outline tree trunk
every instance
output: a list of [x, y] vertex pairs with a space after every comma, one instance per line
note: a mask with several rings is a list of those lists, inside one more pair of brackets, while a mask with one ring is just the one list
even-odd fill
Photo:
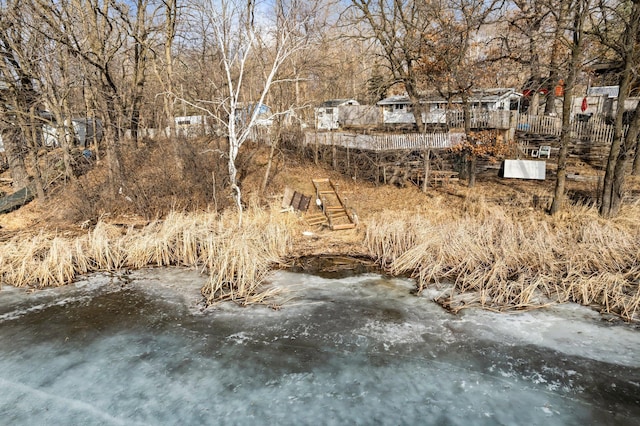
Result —
[[427, 148], [423, 153], [424, 159], [423, 157], [424, 167], [424, 177], [422, 189], [425, 193], [427, 192], [429, 176], [430, 172], [430, 159], [431, 149]]
[[476, 178], [477, 158], [474, 154], [470, 154], [470, 157], [468, 163], [469, 172], [468, 175], [468, 186], [469, 188], [473, 188], [475, 186]]
[[640, 130], [640, 103], [638, 103], [634, 111], [632, 118], [626, 137], [624, 137], [618, 157], [615, 165], [614, 174], [611, 202], [611, 207], [612, 215], [616, 215], [619, 211], [622, 203], [626, 170], [629, 165], [629, 161]]
[[539, 98], [539, 89], [535, 89], [535, 92], [531, 95], [530, 100], [529, 106], [527, 112], [527, 114], [532, 115], [538, 115], [538, 109], [540, 101]]
[[573, 93], [579, 71], [580, 73], [583, 54], [584, 37], [583, 26], [588, 9], [583, 0], [577, 1], [574, 18], [573, 33], [573, 42], [571, 46], [571, 53], [562, 109], [562, 126], [560, 140], [560, 148], [557, 163], [557, 173], [555, 185], [553, 201], [549, 212], [554, 215], [563, 208], [565, 202], [566, 168], [571, 129], [570, 113], [573, 100]]
[[633, 160], [632, 174], [635, 176], [640, 176], [640, 139], [636, 135], [635, 151], [634, 162]]
[[412, 113], [414, 117], [418, 131], [419, 132], [425, 132], [425, 125], [422, 114], [424, 108], [420, 101], [419, 96], [412, 89], [412, 92], [407, 91], [411, 103]]
[[476, 167], [477, 161], [476, 154], [472, 151], [476, 141], [471, 136], [471, 111], [467, 96], [463, 94], [462, 99], [464, 126], [465, 135], [469, 146], [469, 151], [466, 155], [467, 159], [466, 160], [468, 184], [470, 188], [475, 186], [476, 178]]
[[117, 129], [118, 115], [116, 112], [116, 102], [113, 95], [107, 92], [111, 89], [103, 86], [103, 91], [102, 96], [104, 105], [102, 113], [105, 121], [104, 126], [104, 136], [106, 156], [108, 166], [109, 182], [113, 196], [116, 196], [125, 189], [124, 173], [120, 156], [119, 143], [119, 133]]
[[281, 136], [281, 130], [282, 126], [281, 121], [281, 116], [277, 116], [274, 123], [272, 127], [271, 144], [267, 163], [261, 186], [261, 193], [264, 194], [266, 190], [269, 181], [274, 160], [275, 156]]
[[[618, 103], [614, 125], [614, 136], [607, 163], [603, 185], [600, 209], [600, 214], [604, 217], [614, 217], [618, 212], [620, 207], [625, 176], [624, 172], [627, 156], [628, 146], [624, 142], [623, 126], [624, 104], [628, 96], [630, 84], [633, 77], [635, 49], [638, 39], [638, 31], [640, 27], [640, 1], [632, 1], [633, 7], [630, 15], [629, 26], [625, 31], [624, 40], [625, 49], [623, 56], [624, 67], [620, 77]], [[618, 164], [621, 160], [623, 164]]]
[[549, 77], [547, 87], [548, 91], [545, 106], [545, 115], [553, 115], [556, 111], [555, 101], [556, 97], [555, 89], [559, 83], [560, 56], [562, 49], [562, 45], [564, 42], [564, 34], [566, 27], [566, 20], [568, 12], [568, 8], [561, 5], [555, 26], [554, 41], [552, 46], [551, 57], [549, 67]]
[[24, 188], [29, 184], [29, 176], [26, 168], [25, 159], [26, 148], [23, 136], [18, 128], [13, 126], [4, 131], [2, 135], [5, 150], [10, 173], [13, 182], [12, 185], [15, 191]]

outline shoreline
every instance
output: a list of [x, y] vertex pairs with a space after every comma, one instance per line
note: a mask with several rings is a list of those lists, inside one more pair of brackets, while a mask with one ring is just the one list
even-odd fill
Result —
[[[229, 300], [242, 305], [268, 302], [272, 293], [262, 284], [272, 269], [293, 268], [322, 271], [317, 265], [336, 257], [340, 261], [324, 272], [333, 274], [351, 270], [353, 258], [362, 270], [370, 269], [394, 277], [409, 277], [415, 280], [417, 293], [431, 286], [452, 283], [451, 290], [436, 301], [452, 313], [472, 306], [499, 311], [535, 309], [550, 304], [573, 302], [588, 306], [599, 306], [604, 315], [637, 323], [640, 310], [639, 269], [637, 262], [640, 240], [640, 230], [609, 221], [593, 221], [592, 212], [582, 209], [560, 219], [513, 216], [509, 211], [492, 206], [490, 215], [478, 212], [444, 220], [437, 211], [431, 214], [395, 211], [393, 221], [383, 213], [366, 218], [357, 229], [345, 231], [316, 230], [312, 233], [299, 215], [277, 213], [276, 209], [251, 209], [245, 212], [245, 221], [240, 227], [234, 214], [172, 213], [164, 220], [127, 228], [102, 222], [80, 235], [69, 236], [41, 231], [29, 238], [19, 234], [0, 244], [0, 278], [2, 283], [34, 288], [68, 284], [89, 273], [140, 269], [150, 266], [178, 266], [195, 267], [209, 275], [201, 293], [207, 305]], [[639, 214], [637, 204], [629, 214]]]

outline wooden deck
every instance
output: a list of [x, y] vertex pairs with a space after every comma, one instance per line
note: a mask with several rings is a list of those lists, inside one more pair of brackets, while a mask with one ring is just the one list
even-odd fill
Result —
[[304, 144], [308, 146], [318, 145], [331, 146], [353, 149], [376, 151], [409, 150], [420, 150], [429, 148], [438, 149], [450, 148], [464, 140], [464, 134], [459, 132], [448, 132], [421, 134], [416, 133], [404, 134], [379, 134], [373, 135], [361, 134], [350, 132], [307, 132], [305, 136]]
[[[464, 140], [463, 123], [463, 117], [461, 112], [450, 112], [447, 117], [447, 124], [451, 130], [447, 132], [443, 131], [430, 133], [388, 133], [368, 134], [345, 131], [305, 132], [304, 146], [328, 146], [381, 152], [397, 150], [410, 150], [443, 149], [450, 148]], [[558, 140], [562, 130], [562, 123], [560, 118], [547, 116], [534, 116], [508, 111], [472, 111], [471, 118], [471, 128], [475, 130], [494, 130], [510, 132], [510, 138], [516, 133], [554, 140]], [[611, 145], [614, 135], [614, 126], [606, 123], [602, 118], [593, 117], [588, 121], [574, 120], [570, 125], [570, 138], [575, 142], [598, 145]], [[625, 135], [628, 129], [628, 124], [623, 130]]]

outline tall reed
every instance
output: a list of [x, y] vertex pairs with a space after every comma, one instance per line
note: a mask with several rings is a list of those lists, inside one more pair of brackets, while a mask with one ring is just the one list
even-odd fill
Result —
[[57, 286], [69, 283], [82, 274], [98, 271], [115, 271], [125, 268], [142, 268], [148, 266], [167, 266], [174, 265], [199, 268], [211, 276], [201, 291], [209, 304], [221, 300], [232, 300], [242, 304], [266, 301], [272, 292], [262, 287], [263, 282], [274, 264], [280, 262], [289, 254], [291, 246], [291, 230], [298, 226], [290, 217], [271, 214], [269, 210], [251, 209], [245, 213], [242, 226], [237, 224], [237, 216], [231, 213], [221, 216], [215, 213], [188, 214], [173, 212], [163, 220], [153, 222], [141, 229], [123, 228], [100, 221], [93, 230], [78, 238], [65, 238], [42, 233], [29, 238], [17, 238], [0, 244], [0, 282], [22, 287], [34, 287]]
[[[518, 309], [541, 306], [551, 302], [559, 303], [572, 301], [587, 305], [596, 304], [605, 312], [617, 314], [628, 320], [637, 319], [640, 302], [640, 268], [638, 261], [640, 250], [640, 231], [636, 223], [630, 226], [625, 219], [618, 222], [601, 220], [594, 209], [582, 206], [560, 217], [522, 217], [519, 212], [512, 212], [497, 206], [485, 207], [481, 206], [454, 221], [433, 223], [426, 215], [407, 214], [389, 222], [387, 215], [375, 218], [370, 222], [366, 232], [365, 243], [371, 256], [375, 258], [393, 274], [409, 274], [417, 278], [419, 290], [444, 281], [453, 284], [451, 291], [437, 299], [453, 311], [472, 306], [481, 306], [497, 310]], [[629, 212], [639, 217], [640, 211]]]

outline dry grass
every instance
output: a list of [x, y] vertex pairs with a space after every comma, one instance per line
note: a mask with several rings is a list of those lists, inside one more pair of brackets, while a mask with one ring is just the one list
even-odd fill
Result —
[[[174, 265], [197, 268], [210, 276], [201, 292], [209, 304], [228, 299], [241, 304], [266, 302], [271, 293], [262, 283], [275, 264], [296, 255], [333, 254], [369, 255], [392, 274], [408, 274], [416, 277], [419, 290], [442, 283], [453, 284], [437, 301], [454, 311], [471, 306], [497, 310], [524, 309], [569, 301], [598, 306], [605, 312], [615, 313], [628, 320], [638, 320], [640, 305], [640, 202], [626, 203], [617, 219], [604, 221], [591, 206], [572, 206], [553, 218], [531, 207], [531, 195], [549, 196], [551, 182], [509, 181], [495, 177], [480, 179], [475, 189], [469, 189], [463, 184], [430, 190], [426, 195], [416, 187], [377, 186], [343, 177], [336, 172], [304, 164], [285, 164], [273, 178], [269, 191], [276, 197], [287, 186], [309, 195], [314, 193], [311, 178], [329, 177], [340, 185], [342, 194], [360, 217], [360, 229], [336, 232], [306, 227], [313, 232], [313, 237], [301, 237], [302, 225], [295, 215], [273, 213], [279, 209], [251, 208], [245, 212], [243, 224], [238, 225], [235, 213], [172, 213], [139, 229], [111, 225], [102, 219], [91, 231], [78, 236], [63, 236], [53, 231], [27, 235], [22, 229], [47, 226], [50, 222], [40, 210], [25, 216], [38, 202], [0, 218], [0, 283], [33, 287], [66, 285], [82, 274], [100, 271]], [[169, 205], [184, 206], [188, 202], [173, 204], [173, 192], [169, 191], [154, 211], [160, 217]], [[146, 169], [149, 188], [163, 169], [155, 165]], [[90, 214], [81, 220], [93, 219], [103, 211], [84, 198], [81, 207], [91, 204]], [[245, 182], [260, 181], [262, 170], [249, 170]], [[206, 200], [200, 200], [196, 205], [206, 209]], [[147, 206], [140, 197], [138, 201], [146, 212]], [[254, 195], [247, 189], [246, 200]], [[62, 217], [69, 217], [66, 210], [60, 212]], [[263, 193], [255, 197], [264, 200]]]
[[640, 216], [640, 206], [634, 205], [626, 206], [621, 219], [614, 221], [600, 220], [595, 209], [582, 206], [571, 208], [558, 218], [532, 214], [523, 218], [502, 207], [484, 205], [480, 202], [475, 204], [474, 211], [456, 220], [447, 222], [432, 221], [429, 216], [412, 214], [389, 221], [386, 215], [372, 220], [367, 229], [365, 243], [370, 254], [393, 274], [409, 274], [417, 278], [419, 289], [446, 281], [454, 284], [450, 293], [439, 298], [439, 302], [455, 311], [470, 306], [480, 306], [496, 310], [519, 309], [542, 306], [551, 302], [560, 303], [571, 301], [587, 305], [599, 305], [604, 312], [617, 314], [628, 320], [638, 319], [640, 300], [640, 266], [637, 261], [640, 250], [640, 226], [627, 218]]
[[78, 238], [67, 238], [41, 233], [31, 238], [15, 238], [0, 244], [0, 282], [20, 287], [35, 287], [58, 286], [70, 283], [80, 275], [98, 271], [115, 271], [125, 268], [142, 268], [148, 266], [164, 266], [175, 265], [200, 268], [211, 276], [202, 290], [208, 304], [223, 300], [232, 300], [241, 304], [265, 302], [272, 293], [262, 288], [263, 281], [273, 266], [279, 262], [290, 252], [291, 242], [290, 231], [296, 228], [296, 217], [274, 214], [267, 209], [252, 208], [244, 214], [243, 224], [239, 226], [236, 214], [230, 213], [221, 216], [215, 213], [185, 214], [173, 212], [164, 220], [151, 223], [142, 229], [125, 229], [100, 221], [93, 230]]
[[242, 225], [238, 224], [236, 215], [223, 216], [220, 223], [219, 233], [210, 235], [208, 239], [205, 264], [209, 272], [209, 282], [203, 287], [202, 292], [209, 304], [224, 300], [231, 300], [240, 304], [263, 303], [273, 294], [271, 290], [262, 291], [261, 285], [275, 264], [281, 263], [291, 250], [291, 231], [298, 226], [292, 216], [273, 214], [271, 210], [263, 210], [255, 208], [245, 213]]

